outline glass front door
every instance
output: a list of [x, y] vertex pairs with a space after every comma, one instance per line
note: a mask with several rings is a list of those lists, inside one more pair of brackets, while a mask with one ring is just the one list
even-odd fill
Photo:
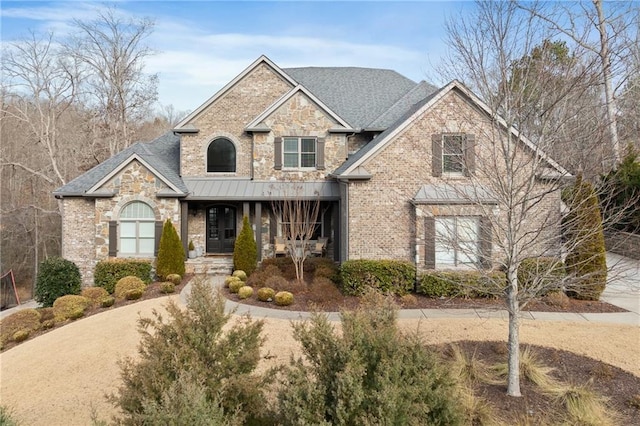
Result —
[[215, 206], [207, 208], [207, 253], [232, 253], [234, 249], [234, 245], [236, 234], [236, 208], [227, 206]]

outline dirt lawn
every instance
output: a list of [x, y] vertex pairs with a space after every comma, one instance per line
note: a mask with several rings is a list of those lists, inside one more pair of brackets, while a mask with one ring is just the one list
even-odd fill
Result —
[[[118, 360], [125, 356], [135, 356], [138, 339], [136, 321], [139, 316], [149, 317], [153, 309], [161, 310], [169, 298], [178, 301], [178, 295], [147, 300], [86, 318], [35, 338], [0, 354], [0, 404], [10, 408], [15, 418], [25, 425], [85, 425], [91, 423], [91, 413], [96, 412], [98, 419], [109, 420], [115, 409], [105, 401], [104, 395], [115, 390], [119, 382]], [[606, 324], [555, 322], [523, 320], [520, 332], [522, 342], [563, 349], [601, 360], [640, 376], [639, 327]], [[418, 331], [427, 343], [442, 343], [463, 340], [507, 340], [507, 321], [496, 319], [466, 319], [400, 320], [399, 325], [406, 331]], [[297, 346], [291, 335], [290, 320], [266, 319], [262, 368], [288, 361], [290, 354], [297, 351]]]

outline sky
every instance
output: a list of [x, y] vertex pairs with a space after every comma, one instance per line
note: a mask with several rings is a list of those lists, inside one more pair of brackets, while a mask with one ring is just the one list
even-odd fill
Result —
[[[467, 1], [422, 1], [233, 1], [117, 1], [117, 11], [124, 17], [141, 18], [148, 17], [155, 21], [154, 31], [146, 42], [156, 53], [147, 59], [145, 71], [159, 74], [159, 102], [163, 105], [173, 105], [178, 112], [194, 110], [260, 56], [264, 54], [281, 67], [326, 66], [349, 66], [393, 69], [415, 81], [425, 80], [437, 84], [443, 84], [435, 70], [446, 51], [444, 29], [446, 18], [464, 13], [474, 5]], [[4, 1], [0, 2], [1, 38], [3, 43], [25, 36], [31, 30], [38, 32], [52, 31], [60, 35], [69, 34], [72, 19], [91, 20], [104, 3], [85, 1]]]

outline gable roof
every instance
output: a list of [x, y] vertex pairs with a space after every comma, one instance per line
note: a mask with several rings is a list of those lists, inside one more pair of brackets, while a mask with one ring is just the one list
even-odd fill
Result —
[[[269, 58], [264, 55], [262, 55], [246, 68], [232, 80], [196, 109], [188, 115], [175, 126], [174, 130], [178, 132], [205, 109], [222, 96], [238, 82], [260, 65], [264, 63], [270, 67], [282, 78], [293, 86], [295, 86], [296, 82], [273, 62]], [[185, 130], [190, 133], [198, 130], [191, 127], [186, 127]]]
[[[457, 80], [454, 80], [439, 90], [434, 92], [416, 104], [410, 109], [392, 125], [353, 155], [331, 174], [336, 177], [345, 177], [360, 167], [364, 161], [374, 156], [398, 134], [448, 93], [454, 90], [458, 90], [470, 99], [471, 103], [478, 107], [488, 115], [493, 116], [489, 106]], [[560, 176], [571, 176], [569, 172], [556, 162], [543, 151], [513, 127], [509, 127], [503, 117], [497, 116], [496, 119], [503, 128], [510, 132], [550, 166]]]
[[352, 67], [305, 67], [303, 68], [284, 68], [283, 71], [305, 87], [333, 111], [345, 120], [355, 129], [365, 129], [372, 122], [391, 107], [418, 84], [393, 70]]
[[143, 143], [139, 142], [125, 149], [54, 191], [53, 195], [57, 197], [72, 197], [85, 196], [90, 197], [112, 195], [95, 191], [98, 186], [133, 160], [139, 160], [154, 172], [171, 187], [176, 191], [175, 196], [187, 195], [188, 190], [179, 175], [179, 148], [180, 137], [168, 131], [163, 135], [150, 142]]

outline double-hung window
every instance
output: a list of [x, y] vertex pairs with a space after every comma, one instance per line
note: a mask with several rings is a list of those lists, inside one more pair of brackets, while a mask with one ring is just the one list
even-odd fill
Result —
[[142, 256], [153, 256], [155, 248], [155, 216], [151, 207], [143, 202], [136, 201], [126, 205], [122, 210], [120, 214], [119, 233], [120, 231], [120, 247], [119, 252], [121, 255]]
[[464, 171], [465, 157], [465, 135], [461, 134], [442, 134], [442, 172], [449, 175], [463, 175]]
[[304, 137], [283, 137], [283, 164], [285, 168], [312, 168], [316, 167], [316, 151], [317, 147], [316, 138]]
[[479, 217], [449, 216], [444, 217], [437, 217], [435, 220], [435, 261], [436, 267], [476, 266], [478, 264], [480, 245], [480, 222]]

